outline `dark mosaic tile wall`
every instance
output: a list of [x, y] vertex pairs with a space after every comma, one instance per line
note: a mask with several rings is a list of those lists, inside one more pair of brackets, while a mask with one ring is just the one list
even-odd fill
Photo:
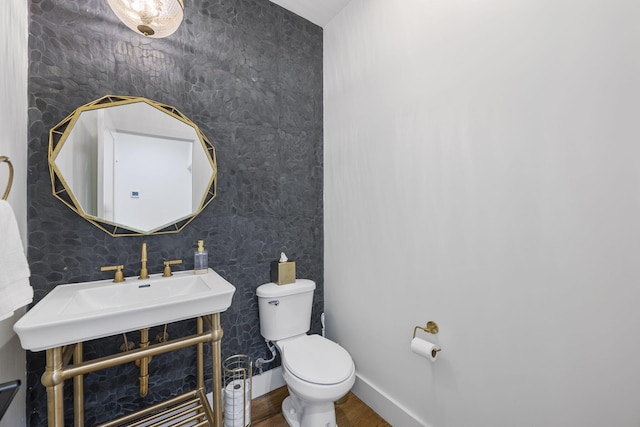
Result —
[[[266, 358], [266, 348], [259, 332], [256, 287], [269, 280], [269, 263], [283, 250], [297, 260], [298, 276], [314, 279], [319, 284], [314, 303], [313, 332], [320, 332], [319, 316], [323, 306], [322, 125], [322, 29], [265, 0], [187, 0], [183, 25], [169, 39], [145, 39], [128, 30], [112, 13], [105, 0], [30, 0], [29, 129], [28, 219], [29, 237], [28, 253], [36, 302], [59, 284], [109, 278], [98, 270], [103, 265], [124, 264], [126, 277], [138, 274], [141, 242], [149, 243], [149, 272], [161, 272], [163, 259], [184, 259], [184, 264], [176, 269], [192, 269], [195, 241], [205, 239], [209, 252], [209, 265], [237, 287], [232, 307], [222, 315], [224, 357], [238, 352]], [[158, 236], [113, 238], [79, 217], [51, 195], [47, 159], [48, 131], [77, 107], [107, 94], [143, 96], [176, 107], [198, 124], [216, 147], [219, 166], [218, 198], [180, 234]], [[187, 349], [154, 358], [150, 367], [150, 393], [145, 399], [137, 397], [137, 370], [133, 363], [86, 376], [87, 426], [191, 388], [195, 385], [194, 350]], [[46, 392], [39, 379], [44, 369], [44, 352], [28, 353], [28, 426], [46, 426]], [[122, 341], [119, 336], [88, 342], [85, 346], [86, 359], [117, 351]], [[193, 320], [170, 325], [169, 334], [174, 337], [193, 333]], [[153, 328], [150, 335], [154, 338], [161, 328]], [[128, 338], [137, 341], [137, 331]], [[72, 406], [67, 399], [67, 415]]]

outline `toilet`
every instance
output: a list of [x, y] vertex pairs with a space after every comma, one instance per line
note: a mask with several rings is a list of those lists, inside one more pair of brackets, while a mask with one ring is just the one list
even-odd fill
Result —
[[336, 427], [334, 402], [347, 394], [355, 382], [355, 368], [352, 358], [344, 348], [320, 335], [306, 335], [310, 328], [313, 294], [316, 287], [315, 282], [305, 279], [298, 279], [293, 284], [280, 285], [269, 283], [259, 286], [256, 292], [258, 296], [261, 334], [265, 339], [274, 343], [281, 356], [283, 376], [290, 395], [282, 402], [282, 413], [290, 427]]

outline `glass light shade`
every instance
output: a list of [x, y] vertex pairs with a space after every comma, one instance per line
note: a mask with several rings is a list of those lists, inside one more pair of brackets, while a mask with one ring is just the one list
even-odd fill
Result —
[[107, 0], [109, 5], [118, 18], [129, 28], [138, 33], [153, 38], [162, 38], [174, 33], [182, 22], [184, 7], [183, 0]]

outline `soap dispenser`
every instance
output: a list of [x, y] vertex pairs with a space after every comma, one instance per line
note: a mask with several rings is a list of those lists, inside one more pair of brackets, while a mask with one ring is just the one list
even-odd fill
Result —
[[208, 252], [204, 249], [204, 240], [198, 240], [198, 245], [197, 249], [194, 254], [194, 274], [208, 274]]

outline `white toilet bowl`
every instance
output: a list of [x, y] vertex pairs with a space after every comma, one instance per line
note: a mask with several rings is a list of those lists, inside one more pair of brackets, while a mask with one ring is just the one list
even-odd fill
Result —
[[285, 399], [282, 406], [284, 416], [290, 427], [336, 427], [334, 402], [348, 393], [355, 381], [355, 366], [349, 353], [339, 345], [319, 335], [305, 335], [310, 329], [313, 295], [316, 283], [307, 279], [297, 279], [295, 283], [283, 285], [269, 283], [259, 286], [256, 291], [259, 304], [261, 335], [268, 341], [274, 342], [282, 358], [283, 376], [291, 395]]
[[339, 345], [319, 335], [302, 335], [276, 342], [282, 358], [283, 376], [291, 395], [284, 400], [282, 407], [283, 415], [291, 427], [332, 427], [336, 426], [334, 402], [348, 393], [355, 381], [355, 368], [349, 353]]

